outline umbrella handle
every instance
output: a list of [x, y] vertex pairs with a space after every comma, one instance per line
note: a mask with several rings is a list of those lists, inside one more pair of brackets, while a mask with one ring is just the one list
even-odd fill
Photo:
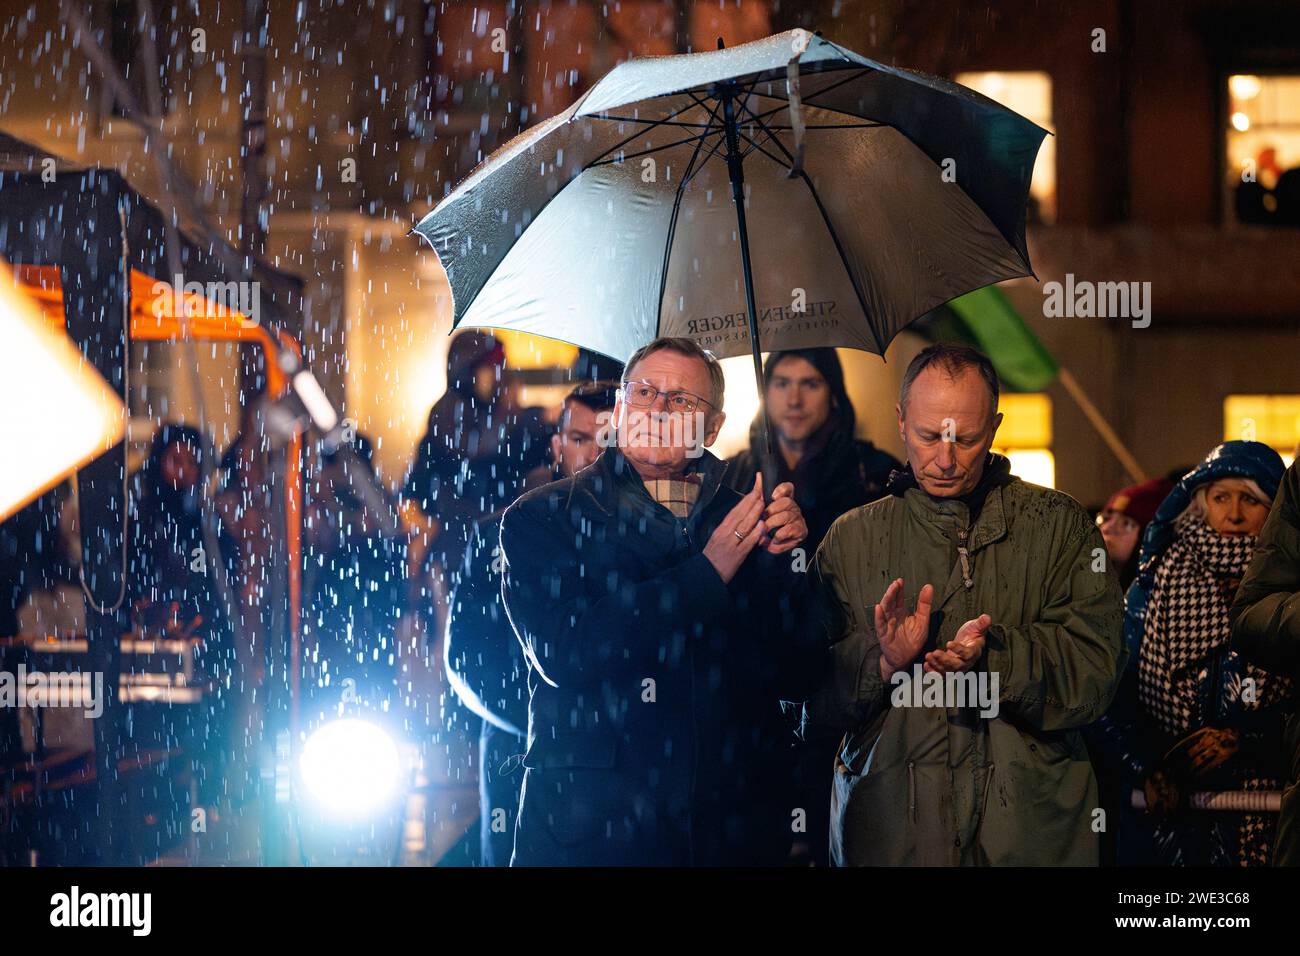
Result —
[[779, 482], [780, 472], [775, 454], [769, 448], [758, 451], [760, 470], [762, 477], [764, 501], [770, 503], [773, 491]]
[[737, 220], [737, 229], [746, 298], [747, 320], [755, 378], [758, 390], [759, 412], [762, 422], [762, 446], [755, 451], [759, 454], [760, 470], [763, 476], [765, 501], [770, 501], [778, 473], [773, 448], [770, 424], [767, 414], [761, 354], [745, 208], [742, 152], [739, 147], [732, 93], [724, 93], [722, 97], [726, 148], [726, 158]]

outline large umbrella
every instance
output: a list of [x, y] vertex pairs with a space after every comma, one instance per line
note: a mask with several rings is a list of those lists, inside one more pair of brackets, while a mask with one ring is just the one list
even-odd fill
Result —
[[1026, 201], [1035, 156], [1046, 131], [1001, 105], [953, 82], [877, 63], [801, 29], [735, 47], [697, 54], [635, 59], [617, 66], [568, 109], [516, 138], [491, 155], [417, 226], [445, 266], [453, 296], [454, 325], [512, 329], [568, 341], [622, 360], [658, 335], [686, 336], [720, 357], [751, 353], [763, 397], [760, 351], [829, 346], [858, 348], [881, 355], [900, 328], [945, 301], [993, 282], [1032, 274], [1024, 239]]

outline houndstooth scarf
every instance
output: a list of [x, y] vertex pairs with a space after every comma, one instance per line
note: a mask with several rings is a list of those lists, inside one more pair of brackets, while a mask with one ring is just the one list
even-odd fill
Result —
[[[1156, 574], [1139, 654], [1139, 695], [1143, 708], [1165, 732], [1179, 738], [1215, 719], [1220, 711], [1249, 710], [1269, 705], [1290, 691], [1290, 682], [1243, 663], [1235, 653], [1226, 650], [1230, 637], [1229, 607], [1254, 550], [1255, 536], [1226, 537], [1215, 532], [1202, 518], [1189, 517], [1178, 524], [1178, 535], [1164, 556]], [[1240, 825], [1238, 863], [1267, 864], [1270, 820], [1260, 814], [1246, 814]], [[1238, 782], [1243, 790], [1272, 789], [1278, 782], [1247, 774]], [[1222, 655], [1220, 686], [1207, 686], [1216, 671], [1215, 655]], [[1254, 681], [1254, 694], [1243, 697], [1243, 676]]]
[[1228, 611], [1233, 594], [1250, 560], [1255, 542], [1254, 536], [1221, 536], [1200, 518], [1189, 518], [1179, 523], [1177, 537], [1169, 547], [1156, 573], [1139, 656], [1139, 695], [1145, 709], [1166, 733], [1181, 736], [1200, 727], [1214, 715], [1205, 713], [1205, 703], [1201, 688], [1214, 651], [1229, 642], [1230, 630]]

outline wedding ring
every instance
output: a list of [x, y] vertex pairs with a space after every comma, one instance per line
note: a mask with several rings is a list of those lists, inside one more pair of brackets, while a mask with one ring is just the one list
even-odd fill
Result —
[[747, 535], [742, 533], [738, 530], [734, 530], [733, 532], [739, 541], [743, 541]]

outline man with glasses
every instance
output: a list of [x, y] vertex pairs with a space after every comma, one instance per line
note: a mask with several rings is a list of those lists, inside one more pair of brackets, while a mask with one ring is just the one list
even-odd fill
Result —
[[1095, 518], [1102, 535], [1110, 562], [1118, 572], [1122, 589], [1126, 590], [1136, 576], [1140, 553], [1140, 544], [1144, 530], [1154, 517], [1158, 508], [1174, 486], [1174, 482], [1166, 478], [1157, 478], [1123, 489], [1113, 494]]
[[790, 845], [789, 748], [779, 700], [803, 698], [819, 676], [821, 648], [802, 646], [793, 637], [803, 578], [790, 554], [808, 531], [789, 483], [776, 487], [767, 501], [759, 477], [746, 495], [723, 486], [724, 463], [708, 452], [723, 422], [723, 377], [718, 362], [689, 339], [662, 338], [637, 351], [627, 364], [604, 454], [590, 467], [571, 478], [529, 492], [506, 511], [500, 535], [506, 564], [502, 596], [529, 664], [529, 729], [523, 795], [515, 832], [514, 865], [757, 865], [782, 863]]

